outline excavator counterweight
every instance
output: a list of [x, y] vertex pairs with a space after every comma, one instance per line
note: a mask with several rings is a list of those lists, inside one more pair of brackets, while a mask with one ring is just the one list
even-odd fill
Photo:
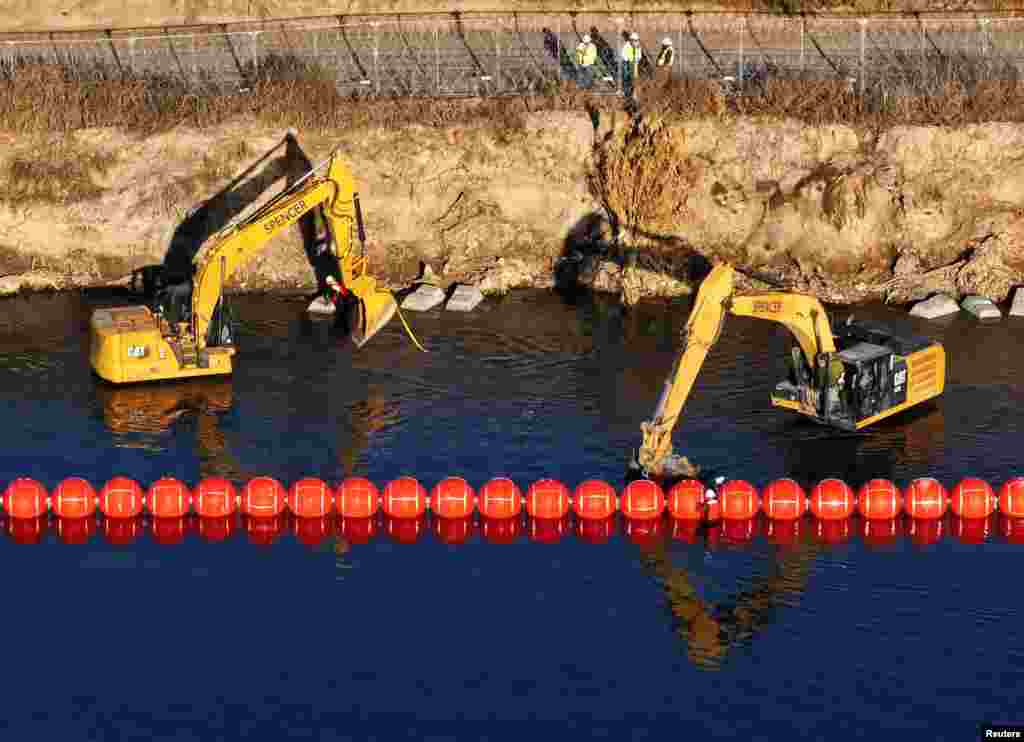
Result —
[[945, 380], [945, 352], [942, 344], [923, 338], [901, 335], [881, 323], [848, 321], [833, 328], [821, 303], [813, 296], [787, 292], [771, 292], [753, 295], [734, 295], [734, 267], [722, 263], [713, 268], [700, 287], [687, 324], [683, 350], [677, 358], [651, 420], [642, 424], [643, 443], [629, 464], [633, 472], [659, 479], [672, 479], [697, 474], [686, 459], [673, 454], [671, 435], [706, 357], [718, 339], [727, 313], [779, 322], [791, 332], [794, 342], [789, 359], [790, 376], [777, 384], [770, 398], [773, 406], [790, 410], [825, 425], [845, 430], [858, 430], [941, 395]]

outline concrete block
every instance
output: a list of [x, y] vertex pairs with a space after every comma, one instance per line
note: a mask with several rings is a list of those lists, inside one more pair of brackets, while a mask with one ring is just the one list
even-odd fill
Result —
[[1009, 316], [1015, 316], [1024, 317], [1024, 287], [1015, 289], [1012, 305], [1009, 311]]
[[483, 296], [480, 290], [476, 286], [458, 285], [446, 305], [446, 309], [450, 311], [458, 311], [467, 312], [472, 310], [483, 300]]
[[412, 293], [405, 297], [400, 308], [415, 311], [427, 311], [435, 307], [443, 301], [445, 297], [445, 292], [439, 287], [426, 284], [422, 284]]
[[954, 314], [959, 312], [960, 308], [954, 299], [947, 295], [943, 294], [937, 294], [927, 299], [917, 303], [910, 309], [910, 315], [929, 319], [933, 319]]
[[307, 312], [316, 315], [332, 315], [336, 313], [336, 307], [334, 303], [322, 296], [319, 296], [313, 300], [307, 308]]
[[1000, 310], [988, 299], [984, 297], [976, 295], [969, 295], [962, 300], [961, 305], [963, 309], [981, 320], [998, 319], [1002, 318]]

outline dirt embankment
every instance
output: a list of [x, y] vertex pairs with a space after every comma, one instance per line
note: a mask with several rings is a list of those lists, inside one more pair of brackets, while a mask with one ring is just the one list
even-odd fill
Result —
[[[429, 263], [445, 282], [473, 282], [490, 292], [573, 280], [600, 290], [622, 293], [625, 300], [689, 293], [696, 255], [733, 261], [741, 270], [757, 271], [830, 301], [849, 302], [878, 298], [906, 302], [939, 291], [982, 294], [1000, 302], [1024, 277], [1024, 135], [1019, 125], [988, 124], [961, 128], [903, 127], [876, 136], [843, 126], [813, 126], [785, 120], [696, 120], [662, 125], [652, 116], [638, 126], [622, 113], [545, 112], [527, 116], [523, 129], [498, 132], [478, 127], [420, 128], [299, 135], [313, 162], [338, 146], [359, 179], [372, 263], [393, 288], [405, 286], [416, 277], [421, 260]], [[95, 128], [50, 138], [4, 136], [0, 153], [0, 294], [30, 287], [68, 287], [111, 282], [144, 265], [161, 262], [173, 234], [190, 207], [209, 197], [280, 138], [281, 132], [235, 125], [197, 131], [181, 127], [148, 138]], [[228, 284], [240, 288], [312, 288], [314, 280], [297, 231], [276, 240]], [[638, 260], [624, 269], [631, 248], [637, 248]]]
[[282, 18], [311, 16], [428, 13], [468, 13], [501, 11], [506, 13], [665, 12], [733, 10], [738, 11], [802, 11], [863, 13], [877, 11], [923, 11], [1005, 10], [1022, 9], [1020, 0], [825, 0], [507, 0], [501, 2], [490, 0], [189, 0], [6, 0], [0, 31], [45, 30], [210, 24], [257, 18]]

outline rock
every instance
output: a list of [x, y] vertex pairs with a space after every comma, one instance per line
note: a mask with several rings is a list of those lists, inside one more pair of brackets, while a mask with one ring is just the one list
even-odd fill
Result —
[[1024, 316], [1024, 287], [1015, 289], [1012, 305], [1009, 311], [1009, 316]]
[[412, 293], [405, 297], [400, 308], [415, 311], [426, 311], [435, 307], [443, 301], [445, 297], [445, 292], [439, 287], [426, 284], [422, 284]]
[[474, 286], [462, 285], [458, 285], [446, 305], [446, 310], [467, 312], [472, 310], [483, 300], [483, 296], [479, 289]]
[[981, 320], [998, 319], [1002, 317], [1000, 310], [988, 298], [977, 295], [969, 295], [962, 300], [961, 304], [962, 308]]
[[933, 319], [960, 312], [960, 308], [954, 299], [947, 295], [939, 293], [934, 295], [928, 299], [917, 303], [910, 309], [910, 315], [929, 319]]
[[335, 304], [322, 296], [319, 296], [311, 302], [307, 309], [307, 312], [317, 315], [331, 315], [335, 314], [336, 310]]

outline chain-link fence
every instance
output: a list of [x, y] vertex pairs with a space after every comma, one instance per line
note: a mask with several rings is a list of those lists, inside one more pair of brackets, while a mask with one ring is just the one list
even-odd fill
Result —
[[599, 48], [596, 91], [617, 92], [622, 78], [621, 48], [629, 33], [638, 32], [644, 52], [640, 75], [649, 74], [663, 42], [670, 39], [675, 51], [672, 71], [675, 76], [719, 80], [750, 90], [772, 77], [845, 80], [854, 90], [891, 95], [928, 93], [955, 79], [968, 87], [986, 79], [1016, 79], [1024, 61], [1024, 17], [963, 15], [842, 17], [707, 13], [617, 14], [494, 14], [316, 18], [157, 29], [0, 34], [0, 75], [14, 77], [26, 62], [60, 64], [71, 78], [86, 80], [134, 76], [171, 77], [196, 92], [244, 90], [263, 74], [321, 75], [335, 81], [340, 93], [379, 96], [473, 96], [539, 92], [552, 82], [576, 80], [575, 47], [587, 33]]

